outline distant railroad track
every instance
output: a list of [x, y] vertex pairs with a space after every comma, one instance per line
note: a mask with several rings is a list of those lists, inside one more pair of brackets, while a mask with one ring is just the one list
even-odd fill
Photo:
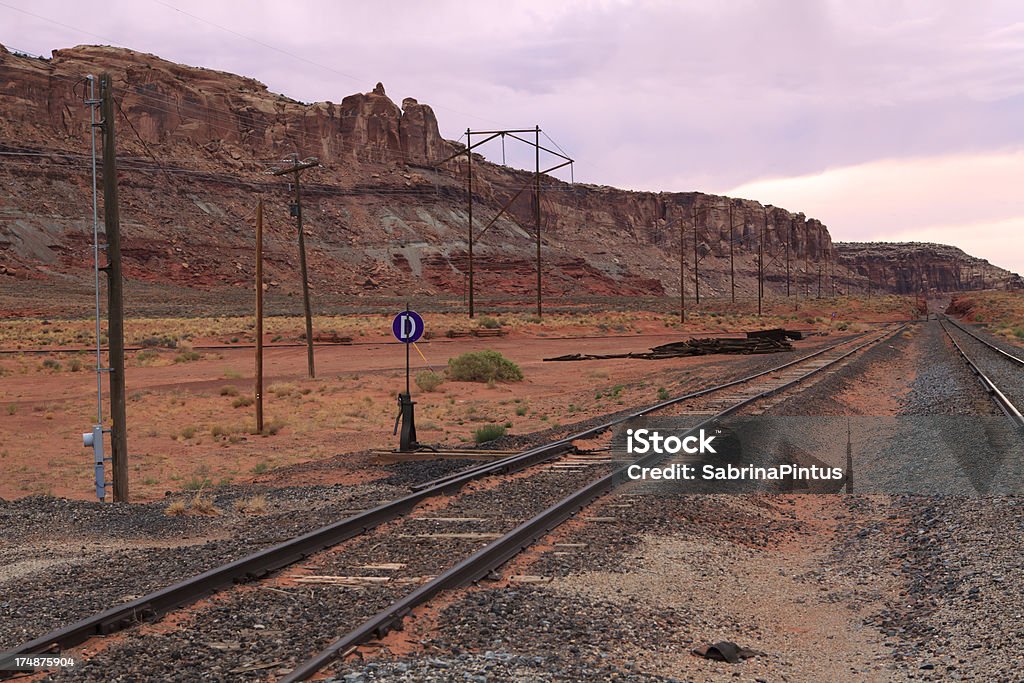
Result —
[[[728, 404], [690, 429], [695, 430], [751, 404], [792, 387], [904, 329], [905, 323], [874, 334], [864, 333], [761, 372], [651, 405], [631, 412], [620, 413], [578, 433], [420, 485], [408, 495], [202, 573], [129, 602], [108, 609], [41, 636], [1, 656], [48, 653], [69, 649], [95, 636], [108, 635], [161, 616], [235, 584], [256, 580], [412, 512], [420, 503], [435, 496], [456, 493], [471, 481], [494, 475], [505, 475], [531, 468], [576, 451], [575, 442], [594, 438], [631, 419], [721, 393], [729, 394]], [[395, 602], [297, 668], [283, 680], [304, 680], [355, 646], [400, 625], [405, 614], [441, 591], [465, 585], [488, 574], [576, 513], [580, 509], [615, 486], [614, 478], [624, 470], [616, 468], [532, 517]], [[638, 463], [647, 464], [663, 457], [650, 455]]]
[[[1019, 408], [1024, 405], [1024, 359], [1008, 352], [980, 336], [961, 323], [946, 316], [941, 316], [938, 321], [959, 354], [979, 380], [986, 392], [1004, 413], [1019, 427], [1024, 428], [1024, 416]], [[978, 354], [969, 354], [965, 346], [970, 346], [981, 351], [990, 360], [982, 361]], [[959, 334], [952, 333], [950, 327], [959, 331]], [[1002, 388], [996, 385], [996, 380], [1003, 384]]]

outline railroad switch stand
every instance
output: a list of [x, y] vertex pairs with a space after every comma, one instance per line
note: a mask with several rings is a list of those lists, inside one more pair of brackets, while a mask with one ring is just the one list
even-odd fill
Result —
[[417, 441], [414, 412], [415, 402], [412, 401], [409, 393], [400, 393], [398, 397], [399, 413], [396, 419], [394, 434], [399, 434], [399, 423], [401, 423], [400, 442], [399, 452], [416, 452], [420, 447]]

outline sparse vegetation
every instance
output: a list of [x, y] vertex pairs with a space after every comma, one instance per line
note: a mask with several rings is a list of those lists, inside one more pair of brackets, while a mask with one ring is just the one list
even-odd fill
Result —
[[670, 394], [668, 390], [664, 387], [660, 387], [657, 392], [657, 396], [660, 401], [665, 401], [670, 398]]
[[196, 514], [211, 516], [215, 516], [222, 513], [215, 505], [213, 500], [205, 496], [199, 491], [192, 500], [190, 506], [190, 510]]
[[449, 360], [448, 367], [449, 376], [455, 381], [483, 382], [498, 381], [512, 382], [523, 380], [523, 374], [520, 368], [513, 362], [505, 357], [499, 352], [491, 350], [464, 353], [457, 357]]
[[232, 407], [237, 408], [246, 407], [251, 405], [255, 402], [253, 397], [246, 395], [242, 395], [244, 396], [239, 396], [232, 401]]
[[275, 383], [268, 387], [267, 392], [270, 393], [279, 398], [287, 397], [287, 396], [299, 393], [296, 385], [289, 383]]
[[212, 483], [209, 478], [200, 476], [192, 476], [183, 486], [183, 490], [192, 491], [200, 491], [210, 486]]
[[197, 352], [193, 351], [184, 351], [178, 354], [174, 359], [174, 363], [180, 363], [191, 362], [199, 360], [202, 356]]
[[501, 322], [494, 318], [485, 316], [479, 319], [478, 323], [479, 327], [489, 329], [497, 329], [501, 328]]
[[443, 374], [428, 370], [417, 373], [415, 377], [416, 386], [426, 392], [431, 392], [436, 391], [439, 386], [444, 383], [445, 379]]
[[176, 339], [169, 336], [150, 336], [141, 340], [140, 345], [145, 348], [152, 348], [161, 347], [171, 349], [176, 348], [178, 344]]
[[233, 385], [224, 385], [220, 390], [220, 396], [236, 396], [240, 393], [237, 387]]
[[248, 514], [262, 514], [266, 512], [267, 506], [266, 498], [262, 495], [258, 495], [250, 498], [237, 500], [234, 505], [236, 511]]
[[278, 434], [282, 428], [286, 425], [286, 421], [279, 418], [274, 418], [264, 423], [264, 427], [262, 433], [263, 436], [274, 435]]
[[515, 412], [517, 416], [525, 416], [528, 410], [528, 406], [524, 405], [520, 405], [516, 408]]
[[187, 504], [181, 500], [175, 500], [165, 510], [165, 514], [169, 516], [179, 516], [185, 514], [187, 510]]
[[60, 371], [62, 367], [61, 363], [55, 359], [47, 358], [41, 364], [41, 368], [51, 370], [55, 372]]
[[474, 434], [475, 441], [479, 444], [489, 442], [505, 436], [507, 431], [505, 425], [488, 424], [481, 427], [476, 430]]
[[149, 364], [156, 360], [160, 357], [160, 354], [152, 350], [146, 350], [139, 352], [134, 356], [137, 363], [144, 366]]

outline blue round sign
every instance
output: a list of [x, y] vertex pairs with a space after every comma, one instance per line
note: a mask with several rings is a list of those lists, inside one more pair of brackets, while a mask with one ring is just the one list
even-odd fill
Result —
[[421, 316], [413, 311], [402, 311], [394, 318], [392, 326], [394, 336], [398, 341], [408, 344], [417, 341], [422, 335], [424, 331], [424, 322]]

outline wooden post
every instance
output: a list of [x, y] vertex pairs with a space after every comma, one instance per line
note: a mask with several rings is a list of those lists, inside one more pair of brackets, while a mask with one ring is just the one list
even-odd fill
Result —
[[[308, 376], [314, 379], [315, 375], [311, 307], [309, 291], [308, 275], [301, 200], [300, 185], [300, 173], [297, 168], [294, 173], [295, 193], [295, 199], [297, 207], [297, 218], [298, 242], [302, 283], [303, 301], [307, 348]], [[296, 166], [299, 161], [296, 157]]]
[[318, 158], [312, 157], [300, 163], [297, 152], [293, 159], [292, 166], [273, 171], [273, 175], [278, 176], [289, 174], [294, 174], [294, 185], [300, 265], [300, 273], [302, 281], [303, 303], [305, 321], [308, 374], [310, 378], [315, 377], [314, 352], [313, 343], [311, 305], [310, 301], [308, 277], [300, 187], [300, 173], [305, 170], [319, 166]]
[[469, 318], [473, 319], [475, 314], [474, 297], [474, 259], [473, 209], [472, 154], [471, 130], [467, 128], [467, 186], [468, 208], [468, 312]]
[[[536, 162], [535, 181], [535, 188], [536, 204], [535, 208], [536, 238], [537, 282], [537, 318], [542, 317], [542, 275], [541, 252], [541, 187], [539, 161], [539, 153], [540, 149], [539, 140], [540, 129], [538, 124], [535, 130], [535, 158]], [[501, 140], [504, 141], [504, 135]]]
[[734, 237], [733, 214], [733, 204], [730, 199], [729, 206], [729, 222], [730, 272], [731, 298], [731, 302], [735, 305], [735, 279], [734, 256]]
[[684, 222], [680, 216], [678, 219], [679, 225], [680, 255], [680, 269], [679, 273], [680, 283], [680, 322], [685, 324], [685, 312], [686, 308], [685, 303], [685, 245]]
[[255, 362], [255, 397], [256, 431], [261, 434], [264, 426], [263, 405], [263, 201], [261, 197], [257, 206], [256, 221], [256, 273], [255, 277], [256, 293], [256, 319], [255, 342], [256, 355]]
[[695, 294], [694, 296], [695, 304], [699, 307], [700, 302], [699, 285], [698, 247], [697, 216], [696, 202], [693, 208], [692, 218], [694, 237], [694, 256], [693, 254], [694, 266]]
[[110, 373], [110, 391], [112, 426], [111, 437], [113, 480], [113, 501], [126, 503], [129, 499], [128, 479], [126, 423], [123, 289], [120, 244], [120, 233], [116, 159], [114, 102], [112, 92], [112, 82], [110, 74], [103, 74], [100, 79], [103, 128], [103, 167], [104, 219], [108, 261], [105, 268], [108, 278], [108, 338]]

